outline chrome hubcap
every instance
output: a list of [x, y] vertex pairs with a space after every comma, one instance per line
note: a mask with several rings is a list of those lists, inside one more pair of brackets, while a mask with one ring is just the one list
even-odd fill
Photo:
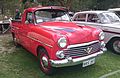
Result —
[[48, 61], [47, 57], [43, 56], [42, 59], [43, 68], [44, 67], [48, 67]]
[[114, 50], [118, 53], [120, 53], [120, 41], [115, 41], [113, 44], [113, 46]]

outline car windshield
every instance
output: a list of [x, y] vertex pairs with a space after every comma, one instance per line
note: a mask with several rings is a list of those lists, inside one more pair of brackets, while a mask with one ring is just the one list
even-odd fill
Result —
[[35, 12], [36, 23], [38, 23], [50, 21], [70, 21], [70, 17], [69, 16], [66, 12], [66, 11], [55, 9], [47, 9], [43, 10], [39, 10]]
[[110, 12], [108, 12], [100, 14], [101, 22], [104, 23], [111, 23], [120, 22], [120, 18], [114, 13]]

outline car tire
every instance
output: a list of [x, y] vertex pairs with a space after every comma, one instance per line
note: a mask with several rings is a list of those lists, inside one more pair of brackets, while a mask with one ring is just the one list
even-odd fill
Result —
[[120, 38], [114, 38], [116, 39], [112, 39], [112, 40], [109, 45], [110, 45], [110, 49], [113, 50], [111, 51], [117, 54], [120, 54]]
[[53, 75], [54, 71], [55, 73], [55, 68], [52, 67], [49, 60], [50, 59], [46, 50], [44, 49], [39, 49], [38, 57], [41, 71], [47, 75]]

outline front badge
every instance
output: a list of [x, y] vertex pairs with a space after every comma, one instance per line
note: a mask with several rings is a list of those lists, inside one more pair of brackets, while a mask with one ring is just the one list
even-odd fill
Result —
[[93, 48], [91, 47], [86, 47], [88, 48], [83, 50], [88, 53], [89, 54], [90, 54]]

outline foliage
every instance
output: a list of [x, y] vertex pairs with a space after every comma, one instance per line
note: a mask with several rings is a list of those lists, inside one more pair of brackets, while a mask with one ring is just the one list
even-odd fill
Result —
[[69, 9], [73, 11], [89, 10], [106, 10], [110, 8], [119, 7], [120, 7], [120, 0], [1, 0], [0, 2], [1, 6], [0, 7], [0, 11], [4, 10], [3, 11], [4, 15], [12, 16], [12, 18], [15, 14], [15, 9], [20, 9], [21, 13], [25, 8], [41, 5], [46, 6], [50, 6], [54, 5], [67, 7]]
[[109, 8], [120, 7], [119, 3], [120, 5], [120, 0], [96, 0], [97, 2], [97, 8], [100, 9], [108, 9]]
[[9, 17], [13, 17], [15, 14], [15, 9], [19, 8], [20, 7], [21, 7], [20, 1], [19, 3], [17, 0], [1, 0], [0, 2], [1, 6], [0, 4], [0, 9], [3, 9], [3, 16], [7, 15]]
[[[109, 8], [118, 7], [120, 7], [119, 2], [120, 4], [120, 1], [118, 0], [33, 0], [35, 1], [39, 2], [37, 3], [44, 5], [42, 6], [51, 5], [55, 5], [67, 7], [69, 9], [74, 11], [85, 10], [105, 10]], [[26, 0], [29, 1], [31, 0]]]

